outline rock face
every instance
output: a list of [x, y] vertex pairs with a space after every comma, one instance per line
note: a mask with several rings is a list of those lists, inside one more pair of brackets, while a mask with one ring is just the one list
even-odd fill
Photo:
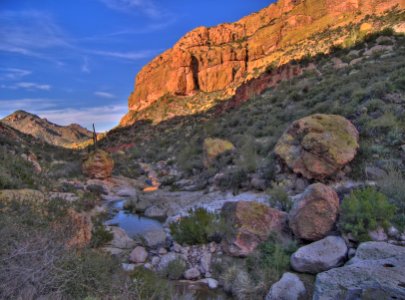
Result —
[[405, 279], [405, 247], [397, 246], [382, 242], [368, 242], [360, 245], [354, 258], [347, 263], [344, 267], [332, 269], [317, 275], [313, 299], [315, 300], [332, 299], [405, 299], [405, 291], [404, 287]]
[[277, 283], [273, 284], [270, 290], [265, 299], [266, 300], [297, 300], [304, 296], [306, 292], [305, 286], [304, 285], [298, 276], [292, 273], [284, 273], [281, 279]]
[[157, 229], [151, 230], [143, 234], [142, 237], [148, 247], [153, 248], [155, 248], [163, 244], [165, 244], [164, 243], [166, 239], [166, 234], [162, 228]]
[[62, 126], [52, 123], [33, 114], [23, 111], [17, 111], [1, 120], [1, 121], [10, 126], [22, 132], [33, 136], [40, 140], [53, 145], [71, 148], [73, 148], [78, 144], [88, 141], [92, 138], [92, 132], [84, 128], [77, 124], [73, 124], [68, 126]]
[[315, 114], [296, 121], [289, 127], [279, 140], [275, 148], [276, 154], [296, 173], [298, 173], [309, 179], [322, 179], [334, 174], [354, 158], [359, 147], [358, 141], [359, 137], [359, 133], [352, 123], [343, 117], [336, 115]]
[[[376, 0], [371, 1], [349, 0], [336, 1], [332, 0], [310, 0], [304, 1], [280, 0], [275, 3], [254, 14], [248, 16], [234, 23], [223, 24], [213, 27], [199, 27], [188, 33], [183, 37], [170, 49], [155, 58], [139, 72], [136, 78], [136, 84], [134, 92], [129, 97], [129, 113], [121, 121], [122, 126], [132, 125], [139, 117], [139, 112], [144, 111], [160, 99], [180, 99], [184, 98], [192, 100], [228, 98], [235, 94], [236, 89], [245, 83], [266, 73], [270, 66], [280, 66], [294, 59], [298, 59], [307, 53], [329, 52], [330, 44], [320, 42], [319, 38], [313, 37], [318, 33], [330, 27], [336, 27], [350, 23], [359, 23], [368, 14], [377, 15], [398, 4], [401, 9], [405, 6], [402, 0], [390, 0], [386, 1]], [[305, 45], [305, 49], [293, 47], [300, 42]], [[375, 24], [371, 24], [369, 31], [378, 29]], [[186, 101], [191, 106], [199, 101]], [[340, 43], [344, 40], [345, 35], [343, 31]], [[173, 115], [180, 115], [179, 111], [173, 111]]]
[[291, 265], [294, 270], [299, 272], [316, 274], [342, 265], [346, 258], [348, 249], [343, 238], [335, 236], [328, 236], [328, 237], [300, 248], [291, 256]]
[[335, 190], [321, 183], [317, 183], [309, 186], [301, 196], [300, 198], [296, 200], [289, 214], [289, 225], [296, 237], [306, 240], [315, 241], [325, 237], [328, 232], [332, 229], [337, 217], [339, 208], [339, 199]]
[[87, 176], [91, 178], [100, 179], [105, 179], [111, 177], [114, 166], [114, 162], [110, 155], [106, 152], [100, 149], [99, 149], [89, 154], [82, 166], [83, 173]]
[[203, 145], [204, 159], [204, 164], [206, 167], [210, 166], [217, 157], [222, 154], [226, 152], [231, 151], [235, 149], [234, 145], [229, 141], [215, 138], [206, 138], [204, 141]]
[[269, 207], [261, 203], [241, 201], [239, 202], [226, 202], [222, 209], [222, 214], [227, 223], [228, 226], [232, 228], [232, 233], [229, 233], [224, 242], [224, 250], [229, 254], [233, 256], [246, 256], [256, 249], [259, 243], [265, 241], [272, 233], [277, 234], [282, 234], [285, 228], [287, 215], [285, 213]]

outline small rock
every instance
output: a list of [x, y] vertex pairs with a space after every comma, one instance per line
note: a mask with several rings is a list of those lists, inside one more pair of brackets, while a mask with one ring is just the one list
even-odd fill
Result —
[[305, 295], [306, 291], [305, 286], [297, 275], [292, 273], [284, 273], [282, 277], [279, 281], [272, 285], [270, 290], [265, 299], [266, 300], [297, 300], [301, 297]]
[[200, 262], [201, 272], [204, 274], [210, 271], [211, 265], [212, 254], [209, 252], [204, 252], [201, 256]]
[[166, 249], [162, 247], [160, 249], [159, 247], [158, 254], [160, 255], [164, 255], [168, 253]]
[[173, 251], [179, 253], [181, 252], [182, 248], [183, 247], [179, 244], [175, 242], [174, 241], [172, 248]]
[[218, 281], [212, 278], [206, 278], [199, 281], [200, 282], [206, 284], [210, 289], [214, 289], [218, 288], [219, 284]]
[[398, 238], [398, 237], [400, 233], [398, 229], [393, 226], [391, 226], [389, 227], [387, 232], [389, 237], [394, 238]]
[[161, 218], [166, 217], [166, 211], [163, 209], [157, 206], [151, 206], [145, 210], [144, 214], [146, 217], [157, 218]]
[[131, 272], [135, 270], [136, 265], [135, 264], [131, 264], [123, 263], [122, 265], [122, 269], [127, 272]]
[[179, 258], [178, 254], [171, 252], [167, 253], [169, 254], [164, 255], [161, 257], [159, 262], [157, 266], [157, 268], [160, 272], [161, 271], [168, 267], [169, 263]]
[[372, 241], [387, 241], [388, 239], [388, 237], [385, 232], [383, 228], [379, 228], [373, 231], [370, 231], [368, 234]]
[[144, 240], [147, 246], [151, 248], [155, 248], [160, 245], [164, 244], [166, 240], [166, 234], [162, 227], [158, 229], [151, 230], [143, 234], [142, 237]]
[[300, 248], [291, 256], [291, 265], [294, 270], [301, 272], [316, 274], [341, 265], [345, 262], [348, 249], [343, 238], [335, 236], [328, 236], [328, 237]]
[[144, 247], [138, 246], [131, 252], [130, 256], [130, 260], [131, 262], [140, 263], [144, 263], [146, 260], [148, 256], [148, 254]]
[[151, 261], [151, 264], [155, 266], [159, 264], [160, 260], [161, 259], [157, 256], [154, 256]]
[[365, 171], [367, 179], [372, 180], [377, 180], [385, 177], [387, 174], [384, 170], [380, 169], [381, 168], [367, 166], [365, 169]]
[[184, 275], [185, 279], [190, 280], [194, 280], [199, 278], [201, 274], [200, 275], [200, 271], [196, 268], [192, 268], [185, 271]]
[[107, 230], [109, 230], [113, 235], [113, 239], [110, 243], [111, 246], [115, 248], [124, 249], [129, 249], [134, 247], [135, 245], [135, 241], [128, 236], [126, 232], [122, 229], [118, 227], [112, 226], [107, 226]]

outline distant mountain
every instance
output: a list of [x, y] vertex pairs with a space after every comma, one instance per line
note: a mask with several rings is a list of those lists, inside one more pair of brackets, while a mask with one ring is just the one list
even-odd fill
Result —
[[[288, 66], [290, 62], [321, 53], [329, 53], [334, 46], [350, 47], [358, 40], [371, 33], [392, 26], [398, 33], [405, 30], [403, 15], [405, 4], [402, 0], [280, 0], [275, 3], [234, 23], [227, 23], [212, 27], [199, 27], [188, 33], [171, 48], [154, 59], [142, 69], [136, 77], [135, 91], [129, 97], [129, 112], [121, 121], [121, 126], [128, 126], [139, 120], [148, 119], [157, 122], [179, 116], [193, 114], [207, 110], [217, 104], [219, 100], [228, 99], [236, 94], [243, 85], [281, 66]], [[302, 74], [301, 70], [286, 68], [281, 75], [277, 73], [274, 81], [281, 81]]]
[[77, 145], [85, 142], [92, 138], [92, 132], [84, 128], [77, 124], [73, 124], [66, 126], [61, 126], [48, 121], [47, 119], [43, 118], [25, 111], [19, 110], [1, 120], [5, 124], [19, 131], [33, 136], [38, 139], [53, 145], [69, 148], [75, 148]]

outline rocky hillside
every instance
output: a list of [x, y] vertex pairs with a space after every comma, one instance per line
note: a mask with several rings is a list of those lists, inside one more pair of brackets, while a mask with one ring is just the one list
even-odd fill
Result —
[[[404, 29], [400, 18], [395, 18], [405, 6], [402, 0], [372, 0], [368, 1], [352, 0], [335, 1], [331, 0], [279, 0], [278, 2], [258, 12], [233, 23], [225, 24], [210, 28], [200, 27], [188, 33], [176, 43], [173, 47], [154, 59], [137, 74], [135, 89], [129, 98], [129, 112], [121, 121], [122, 126], [129, 125], [140, 119], [150, 119], [158, 121], [181, 115], [186, 115], [205, 110], [213, 106], [218, 99], [225, 99], [235, 94], [239, 87], [273, 68], [288, 64], [292, 60], [330, 51], [331, 47], [337, 45], [350, 46], [355, 39], [373, 31], [379, 30], [387, 25], [392, 25], [399, 31]], [[275, 77], [274, 82], [290, 78], [303, 72], [299, 69], [287, 69]], [[389, 15], [388, 19], [380, 17]]]
[[0, 121], [8, 125], [21, 132], [31, 135], [52, 145], [70, 148], [74, 148], [81, 143], [85, 142], [92, 138], [92, 132], [84, 128], [77, 124], [73, 124], [66, 126], [62, 126], [52, 123], [33, 114], [21, 110], [15, 112]]

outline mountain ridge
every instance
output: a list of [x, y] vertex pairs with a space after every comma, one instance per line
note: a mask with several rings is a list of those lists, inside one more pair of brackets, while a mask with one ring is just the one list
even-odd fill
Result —
[[60, 146], [68, 148], [74, 148], [81, 143], [85, 142], [92, 138], [92, 132], [83, 127], [78, 124], [72, 124], [64, 126], [53, 123], [32, 113], [22, 110], [18, 110], [13, 113], [0, 120], [3, 123], [25, 134], [31, 135], [40, 140], [42, 140], [48, 143], [56, 146]]
[[[155, 58], [138, 73], [134, 91], [128, 99], [129, 112], [121, 121], [120, 126], [130, 125], [139, 120], [148, 118], [144, 112], [155, 103], [164, 100], [170, 102], [185, 98], [188, 106], [192, 106], [180, 114], [191, 114], [212, 107], [215, 101], [226, 99], [236, 94], [237, 89], [243, 84], [258, 77], [270, 68], [284, 65], [295, 59], [328, 51], [332, 46], [344, 44], [353, 32], [351, 30], [339, 32], [333, 42], [312, 37], [326, 30], [337, 30], [342, 26], [358, 23], [359, 31], [365, 33], [379, 30], [385, 25], [378, 21], [364, 22], [365, 17], [378, 16], [391, 9], [404, 10], [404, 5], [401, 0], [379, 1], [365, 1], [355, 0], [335, 1], [331, 0], [317, 1], [309, 0], [301, 1], [281, 0], [236, 22], [223, 24], [209, 28], [199, 27], [186, 34], [170, 49]], [[169, 110], [168, 115], [152, 121], [161, 121], [179, 114]], [[197, 101], [201, 107], [196, 107]]]

